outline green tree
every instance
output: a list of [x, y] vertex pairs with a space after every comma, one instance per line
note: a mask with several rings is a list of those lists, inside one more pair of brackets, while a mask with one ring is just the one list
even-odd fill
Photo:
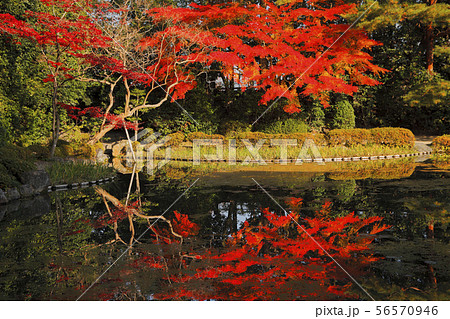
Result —
[[[43, 142], [48, 135], [50, 129], [47, 108], [48, 98], [46, 94], [45, 85], [41, 80], [43, 76], [43, 66], [35, 61], [39, 60], [39, 52], [34, 44], [26, 42], [20, 44], [12, 40], [7, 36], [0, 33], [0, 121], [1, 139], [5, 142], [11, 142], [25, 146], [35, 143]], [[18, 18], [24, 17], [26, 10], [37, 10], [39, 1], [35, 0], [26, 1], [6, 0], [0, 3], [0, 13], [9, 13]]]
[[[408, 0], [391, 0], [375, 3], [359, 24], [369, 31], [372, 38], [384, 44], [373, 49], [374, 63], [392, 71], [381, 77], [382, 86], [367, 89], [355, 95], [354, 102], [358, 117], [362, 117], [364, 125], [392, 125], [409, 127], [416, 131], [442, 133], [449, 129], [450, 113], [447, 107], [450, 103], [448, 92], [450, 87], [448, 62], [450, 58], [448, 17], [450, 13], [449, 1], [425, 0], [414, 1]], [[360, 8], [359, 14], [373, 3], [365, 2]], [[354, 19], [356, 15], [348, 15], [347, 19]], [[376, 116], [371, 116], [370, 111]]]
[[334, 129], [350, 129], [355, 127], [355, 117], [354, 110], [351, 104], [348, 100], [344, 99], [340, 99], [333, 105], [327, 110], [331, 114], [331, 118], [328, 124], [329, 128]]

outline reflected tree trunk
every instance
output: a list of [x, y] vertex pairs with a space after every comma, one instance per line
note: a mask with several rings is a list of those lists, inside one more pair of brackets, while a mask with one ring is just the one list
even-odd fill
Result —
[[63, 253], [63, 240], [62, 236], [63, 220], [63, 213], [62, 204], [58, 195], [57, 193], [55, 197], [56, 205], [56, 209], [57, 229], [57, 243], [59, 248], [59, 252], [61, 256]]
[[434, 225], [435, 223], [433, 219], [428, 223], [427, 230], [427, 237], [432, 239], [433, 237], [434, 239]]

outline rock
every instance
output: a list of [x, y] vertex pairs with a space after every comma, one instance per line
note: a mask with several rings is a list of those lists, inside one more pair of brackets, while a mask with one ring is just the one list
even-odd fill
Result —
[[8, 200], [5, 193], [4, 194], [3, 190], [0, 189], [0, 204], [4, 204], [8, 202]]
[[35, 193], [40, 193], [45, 190], [47, 189], [47, 188], [50, 184], [50, 180], [49, 176], [47, 172], [43, 170], [35, 170], [37, 171], [32, 171], [26, 172], [20, 175], [20, 179], [23, 184], [29, 184], [34, 189]]
[[50, 212], [51, 208], [51, 203], [49, 195], [39, 195], [39, 196], [23, 200], [14, 201], [5, 205], [0, 206], [0, 219], [3, 217], [1, 215], [6, 213], [7, 217], [5, 215], [3, 218], [10, 220], [14, 219], [18, 219], [23, 220], [30, 219], [41, 216]]
[[21, 185], [18, 189], [19, 192], [22, 197], [29, 197], [33, 196], [34, 192], [33, 188], [30, 185], [26, 184], [25, 185]]
[[11, 202], [6, 205], [7, 209], [7, 213], [9, 214], [9, 213], [18, 211], [21, 203], [21, 201], [16, 200]]
[[18, 188], [11, 188], [7, 190], [7, 194], [6, 195], [9, 201], [16, 200], [20, 198], [20, 194], [17, 189]]
[[113, 144], [112, 149], [112, 157], [116, 158], [117, 157], [121, 157], [122, 155], [126, 154], [128, 145], [128, 141], [124, 140], [123, 140]]
[[0, 206], [0, 222], [3, 219], [7, 211], [7, 207], [4, 205], [2, 206]]
[[97, 162], [102, 163], [107, 163], [109, 159], [110, 158], [106, 155], [104, 150], [100, 148], [98, 148], [96, 154], [96, 158]]
[[50, 212], [51, 207], [50, 200], [49, 196], [37, 196], [37, 197], [25, 201], [21, 201], [21, 206], [17, 209], [21, 219], [29, 219], [42, 216]]

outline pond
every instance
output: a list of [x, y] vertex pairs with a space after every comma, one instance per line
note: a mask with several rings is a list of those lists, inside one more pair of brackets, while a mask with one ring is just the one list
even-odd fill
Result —
[[[372, 300], [449, 300], [450, 258], [448, 215], [450, 208], [450, 171], [427, 164], [404, 160], [379, 164], [342, 164], [338, 167], [284, 167], [257, 169], [250, 168], [218, 172], [199, 171], [167, 166], [152, 176], [140, 173], [137, 179], [129, 175], [120, 175], [116, 182], [91, 188], [49, 193], [30, 202], [0, 207], [0, 300]], [[163, 215], [163, 219], [143, 217]]]

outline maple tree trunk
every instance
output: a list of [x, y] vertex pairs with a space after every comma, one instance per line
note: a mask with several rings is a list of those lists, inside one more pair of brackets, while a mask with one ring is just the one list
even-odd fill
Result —
[[[426, 26], [425, 35], [425, 42], [426, 58], [427, 70], [428, 74], [432, 75], [433, 73], [434, 51], [434, 32], [433, 23], [431, 22]], [[428, 0], [427, 5], [430, 6], [437, 4], [437, 0]]]
[[89, 141], [88, 143], [89, 145], [93, 145], [95, 144], [110, 131], [114, 129], [116, 125], [115, 124], [111, 124], [109, 125], [103, 126], [100, 131], [93, 136]]
[[425, 39], [426, 53], [426, 57], [427, 71], [431, 76], [433, 73], [433, 55], [434, 47], [433, 40], [434, 42], [433, 31], [433, 27], [431, 23], [427, 26], [426, 31]]

